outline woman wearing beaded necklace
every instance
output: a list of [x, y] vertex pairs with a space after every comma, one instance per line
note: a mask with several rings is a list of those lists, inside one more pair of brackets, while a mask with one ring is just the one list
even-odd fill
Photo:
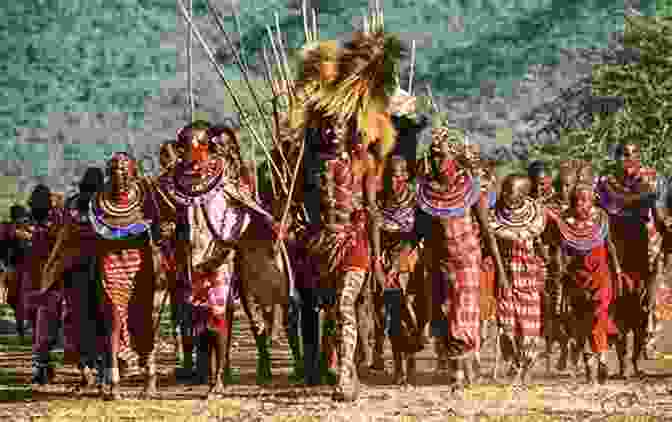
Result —
[[[149, 397], [155, 394], [157, 377], [154, 359], [154, 329], [152, 316], [155, 286], [161, 270], [157, 261], [158, 254], [152, 243], [153, 222], [157, 224], [155, 204], [151, 199], [151, 194], [143, 179], [138, 177], [136, 163], [129, 155], [119, 151], [108, 161], [107, 172], [109, 176], [109, 183], [103, 191], [97, 193], [92, 201], [89, 213], [90, 220], [98, 236], [97, 247], [102, 268], [105, 309], [111, 322], [110, 349], [106, 370], [111, 383], [110, 392], [103, 392], [105, 398], [115, 400], [121, 398], [119, 387], [120, 378], [118, 356], [121, 351], [132, 348], [139, 356], [140, 364], [145, 370], [145, 384], [143, 394]], [[128, 326], [132, 319], [133, 327]]]
[[545, 250], [541, 244], [541, 237], [546, 227], [546, 215], [540, 203], [528, 197], [531, 186], [530, 179], [523, 175], [508, 175], [503, 182], [501, 195], [494, 210], [491, 214], [490, 227], [499, 245], [507, 272], [511, 278], [511, 287], [501, 289], [497, 312], [502, 332], [502, 349], [505, 360], [512, 360], [512, 371], [515, 376], [514, 383], [524, 382], [537, 357], [535, 350], [542, 335], [542, 310], [541, 295], [546, 279], [545, 261]]
[[[607, 213], [593, 204], [595, 200], [592, 184], [578, 184], [571, 193], [571, 207], [554, 220], [549, 232], [553, 242], [551, 255], [556, 267], [562, 270], [562, 283], [568, 290], [572, 306], [572, 324], [578, 350], [585, 350], [585, 344], [590, 340], [591, 352], [584, 354], [587, 382], [593, 382], [592, 363], [596, 359], [597, 381], [604, 384], [608, 375], [606, 360], [606, 353], [609, 347], [608, 337], [617, 334], [616, 328], [609, 316], [608, 310], [614, 296], [614, 290], [619, 290], [625, 279], [619, 263], [615, 248], [609, 237], [609, 223]], [[612, 280], [610, 269], [614, 275]]]
[[455, 376], [458, 387], [474, 381], [473, 366], [475, 354], [480, 348], [480, 301], [481, 245], [476, 228], [480, 229], [495, 259], [499, 286], [508, 287], [508, 281], [496, 242], [488, 227], [487, 209], [481, 201], [480, 179], [471, 170], [472, 156], [458, 149], [462, 135], [459, 130], [444, 127], [434, 129], [432, 135], [433, 140], [431, 154], [432, 174], [426, 179], [420, 181], [417, 196], [418, 206], [422, 213], [417, 217], [425, 220], [428, 227], [421, 227], [422, 234], [425, 238], [425, 254], [432, 278], [432, 318], [431, 327], [432, 335], [440, 338], [456, 368]]
[[409, 172], [407, 159], [399, 155], [394, 155], [390, 159], [383, 176], [383, 189], [379, 204], [382, 215], [382, 221], [377, 235], [381, 237], [381, 245], [385, 275], [385, 283], [382, 296], [385, 310], [385, 330], [391, 341], [394, 361], [394, 382], [403, 385], [413, 381], [415, 374], [415, 353], [423, 348], [422, 333], [422, 325], [416, 314], [417, 300], [423, 296], [421, 291], [410, 283], [418, 253], [418, 241], [415, 231], [415, 193], [409, 184]]
[[[239, 161], [227, 155], [236, 146], [222, 144], [221, 132], [212, 128], [208, 122], [197, 121], [179, 131], [177, 144], [182, 159], [171, 174], [161, 178], [159, 185], [175, 207], [176, 219], [175, 231], [177, 279], [181, 298], [192, 305], [193, 323], [190, 333], [183, 333], [183, 338], [189, 335], [198, 340], [195, 383], [207, 382], [210, 357], [216, 356], [213, 381], [208, 395], [217, 396], [224, 387], [224, 377], [229, 372], [231, 331], [234, 300], [240, 297], [257, 344], [257, 383], [268, 383], [271, 377], [270, 340], [270, 325], [263, 308], [287, 297], [286, 274], [276, 261], [275, 238], [280, 234], [272, 216], [257, 203], [250, 192], [235, 176], [240, 174]], [[225, 142], [238, 142], [234, 132], [230, 131]]]

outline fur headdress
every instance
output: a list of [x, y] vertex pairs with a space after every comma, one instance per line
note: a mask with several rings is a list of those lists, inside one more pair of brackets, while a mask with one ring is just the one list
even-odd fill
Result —
[[381, 28], [372, 32], [356, 32], [352, 40], [338, 49], [336, 41], [329, 41], [307, 47], [303, 54], [299, 81], [296, 86], [301, 88], [301, 109], [309, 114], [346, 120], [354, 119], [363, 143], [367, 146], [377, 143], [379, 159], [383, 159], [392, 151], [395, 142], [396, 132], [390, 119], [389, 106], [398, 84], [398, 67], [402, 52], [402, 45], [398, 38], [384, 32]]

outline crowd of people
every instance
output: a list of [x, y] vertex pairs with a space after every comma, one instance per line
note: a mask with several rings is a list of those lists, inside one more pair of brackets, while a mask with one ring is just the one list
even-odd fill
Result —
[[[155, 354], [158, 331], [154, 297], [157, 291], [168, 291], [182, 359], [176, 377], [198, 384], [210, 383], [210, 395], [220, 394], [229, 378], [231, 327], [235, 303], [239, 301], [249, 320], [257, 348], [257, 383], [270, 381], [274, 305], [282, 307], [296, 376], [308, 385], [333, 383], [335, 400], [352, 401], [358, 397], [360, 369], [383, 370], [383, 346], [388, 336], [392, 346], [395, 384], [412, 384], [416, 374], [416, 355], [434, 339], [438, 368], [450, 367], [450, 381], [460, 387], [480, 380], [480, 353], [487, 323], [496, 323], [498, 351], [514, 383], [527, 382], [545, 341], [548, 372], [554, 343], [560, 343], [559, 370], [577, 370], [582, 356], [587, 381], [605, 383], [608, 377], [606, 353], [614, 345], [619, 359], [618, 376], [628, 376], [626, 357], [627, 334], [635, 333], [631, 363], [636, 374], [657, 334], [656, 307], [662, 301], [672, 222], [666, 180], [642, 165], [638, 144], [624, 141], [618, 152], [619, 172], [596, 176], [588, 162], [568, 158], [557, 170], [535, 161], [526, 172], [497, 176], [494, 163], [482, 158], [477, 145], [469, 143], [459, 128], [433, 127], [430, 153], [423, 159], [415, 159], [419, 132], [429, 121], [414, 114], [414, 97], [399, 92], [390, 99], [389, 91], [360, 88], [396, 83], [385, 69], [360, 73], [363, 63], [386, 63], [385, 33], [361, 33], [337, 53], [320, 44], [305, 59], [306, 70], [297, 85], [304, 101], [299, 125], [289, 118], [280, 123], [301, 131], [286, 130], [286, 142], [276, 145], [269, 160], [285, 160], [298, 169], [289, 189], [282, 194], [281, 174], [269, 163], [270, 180], [262, 184], [242, 161], [236, 131], [199, 120], [185, 127], [160, 149], [161, 175], [139, 175], [133, 156], [115, 152], [104, 169], [88, 168], [79, 185], [79, 193], [59, 204], [48, 187], [40, 184], [32, 192], [27, 209], [15, 205], [0, 237], [5, 242], [8, 298], [18, 322], [30, 321], [33, 338], [33, 383], [43, 385], [51, 381], [49, 358], [59, 320], [63, 326], [66, 362], [80, 367], [82, 389], [98, 385], [104, 398], [119, 400], [121, 375], [134, 365], [143, 368], [146, 396], [157, 393]], [[347, 102], [348, 95], [359, 95], [361, 102]]]

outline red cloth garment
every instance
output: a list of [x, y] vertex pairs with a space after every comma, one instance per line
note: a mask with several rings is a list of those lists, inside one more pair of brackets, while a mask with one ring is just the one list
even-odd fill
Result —
[[522, 241], [511, 241], [504, 261], [509, 272], [511, 287], [502, 291], [502, 296], [498, 304], [498, 315], [503, 324], [512, 328], [516, 336], [529, 337], [541, 337], [543, 326], [541, 294], [543, 290], [546, 276], [545, 264], [542, 258], [536, 255], [533, 240], [524, 240]]
[[358, 210], [353, 213], [351, 218], [352, 222], [350, 229], [350, 234], [348, 242], [348, 249], [343, 262], [343, 271], [368, 271], [370, 262], [369, 245], [367, 225], [367, 214], [365, 210]]
[[220, 270], [212, 273], [193, 273], [192, 278], [193, 293], [192, 300], [192, 304], [196, 306], [207, 308], [207, 327], [224, 335], [228, 335], [228, 325], [226, 317], [233, 303], [235, 289], [234, 280], [232, 274], [224, 270]]
[[115, 314], [117, 314], [121, 322], [121, 330], [120, 343], [121, 349], [125, 351], [131, 349], [131, 343], [128, 316], [130, 298], [136, 285], [136, 277], [139, 273], [143, 264], [142, 253], [139, 249], [129, 249], [115, 253], [111, 253], [104, 255], [102, 260], [103, 272], [103, 286], [105, 301], [108, 306], [108, 310]]
[[486, 321], [493, 320], [496, 315], [496, 300], [495, 296], [496, 286], [496, 269], [493, 257], [488, 256], [483, 259], [481, 267], [480, 288], [480, 306], [481, 320]]
[[229, 333], [229, 327], [228, 320], [222, 317], [218, 317], [210, 314], [208, 316], [208, 327], [212, 330], [217, 332], [224, 337], [228, 337]]
[[569, 278], [564, 281], [575, 288], [572, 300], [576, 305], [576, 313], [592, 313], [591, 342], [591, 350], [596, 353], [608, 351], [608, 336], [618, 333], [617, 329], [608, 312], [613, 298], [613, 293], [608, 262], [609, 257], [605, 244], [592, 249], [590, 253], [582, 257], [574, 257], [568, 269]]
[[428, 247], [432, 249], [433, 265], [435, 280], [433, 296], [442, 306], [447, 307], [447, 315], [449, 326], [449, 341], [456, 340], [462, 344], [463, 353], [480, 350], [480, 294], [481, 272], [481, 245], [476, 225], [473, 220], [475, 218], [468, 209], [465, 217], [451, 217], [439, 219], [434, 219], [430, 241]]

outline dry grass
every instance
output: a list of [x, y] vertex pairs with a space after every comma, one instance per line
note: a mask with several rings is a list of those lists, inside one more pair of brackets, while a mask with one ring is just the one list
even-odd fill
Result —
[[49, 402], [47, 415], [33, 419], [40, 422], [96, 421], [168, 421], [172, 422], [183, 421], [205, 421], [239, 416], [240, 402], [231, 400], [215, 400], [211, 401], [191, 400], [125, 400], [117, 402], [107, 402], [95, 399], [74, 400], [56, 400]]

